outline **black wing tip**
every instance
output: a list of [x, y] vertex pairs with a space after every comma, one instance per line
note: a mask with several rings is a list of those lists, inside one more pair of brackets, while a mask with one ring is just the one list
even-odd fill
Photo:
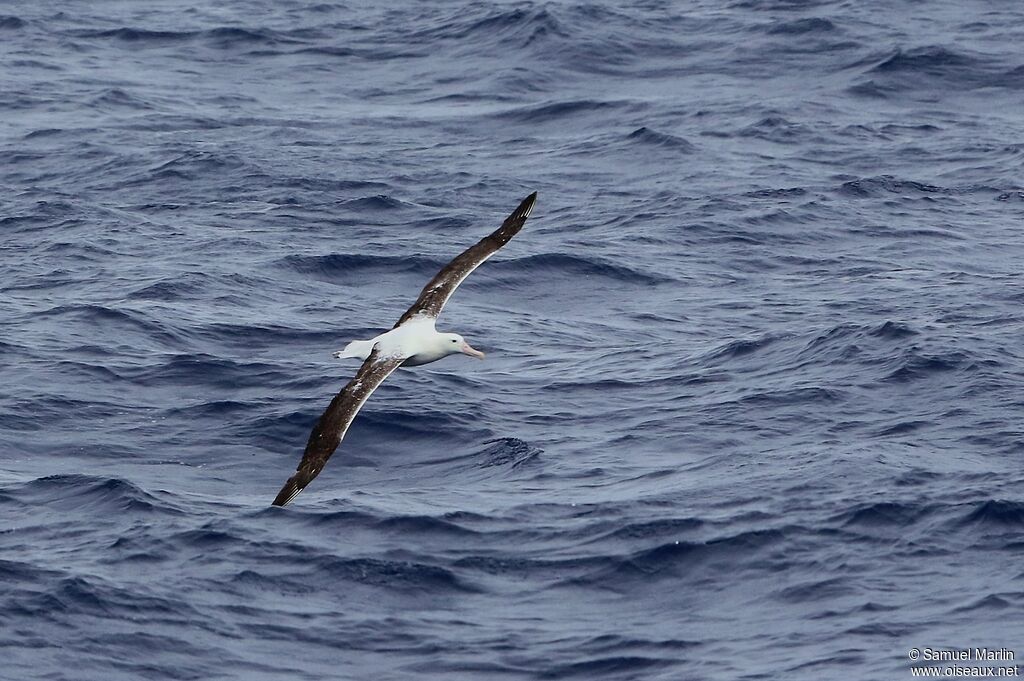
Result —
[[523, 218], [529, 217], [538, 196], [538, 192], [534, 191], [523, 200], [515, 212], [517, 214], [523, 214]]
[[537, 196], [537, 192], [534, 192], [522, 200], [518, 207], [508, 216], [500, 229], [506, 230], [512, 227], [514, 230], [513, 234], [519, 230], [532, 213]]
[[289, 479], [275, 498], [271, 505], [283, 507], [291, 501], [302, 491], [308, 482], [308, 480], [300, 479], [300, 475], [298, 474]]

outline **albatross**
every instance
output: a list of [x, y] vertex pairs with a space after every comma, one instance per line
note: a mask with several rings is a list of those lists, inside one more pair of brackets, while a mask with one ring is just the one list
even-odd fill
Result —
[[464, 354], [482, 360], [485, 354], [475, 349], [459, 334], [438, 332], [435, 323], [445, 304], [460, 284], [477, 268], [520, 231], [533, 209], [537, 195], [535, 191], [524, 199], [499, 228], [456, 257], [425, 285], [415, 303], [403, 314], [393, 328], [369, 340], [353, 340], [342, 350], [334, 353], [335, 358], [358, 358], [364, 360], [356, 374], [333, 400], [315, 424], [295, 474], [290, 477], [274, 500], [273, 505], [284, 506], [294, 499], [321, 471], [342, 440], [359, 410], [377, 387], [400, 366], [413, 367], [433, 362], [453, 354]]

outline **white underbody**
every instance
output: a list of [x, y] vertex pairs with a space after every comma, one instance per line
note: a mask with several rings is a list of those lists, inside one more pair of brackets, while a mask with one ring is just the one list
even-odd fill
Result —
[[401, 366], [417, 366], [433, 362], [460, 351], [452, 341], [449, 334], [440, 334], [435, 330], [435, 318], [423, 316], [413, 318], [396, 328], [392, 329], [369, 340], [356, 340], [351, 342], [342, 350], [334, 353], [335, 358], [357, 358], [363, 361], [369, 356], [375, 346], [379, 346], [379, 352], [382, 357], [406, 357]]

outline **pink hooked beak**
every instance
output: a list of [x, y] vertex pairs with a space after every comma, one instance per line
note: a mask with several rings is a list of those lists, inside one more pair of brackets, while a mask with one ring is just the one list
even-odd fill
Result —
[[459, 348], [462, 353], [480, 359], [484, 359], [485, 355], [486, 354], [473, 348], [465, 341], [463, 341]]

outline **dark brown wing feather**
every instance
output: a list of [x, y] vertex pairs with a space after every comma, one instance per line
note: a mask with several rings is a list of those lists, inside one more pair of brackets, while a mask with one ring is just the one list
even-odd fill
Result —
[[276, 506], [285, 506], [318, 475], [343, 438], [355, 416], [371, 393], [404, 361], [405, 357], [394, 357], [380, 358], [376, 346], [355, 376], [333, 400], [317, 422], [311, 433], [303, 456], [294, 475], [287, 481], [273, 502]]
[[524, 199], [496, 231], [484, 238], [451, 261], [423, 288], [418, 299], [402, 316], [395, 325], [395, 328], [416, 315], [424, 315], [436, 318], [451, 295], [467, 276], [518, 233], [531, 213], [537, 196], [535, 191]]

